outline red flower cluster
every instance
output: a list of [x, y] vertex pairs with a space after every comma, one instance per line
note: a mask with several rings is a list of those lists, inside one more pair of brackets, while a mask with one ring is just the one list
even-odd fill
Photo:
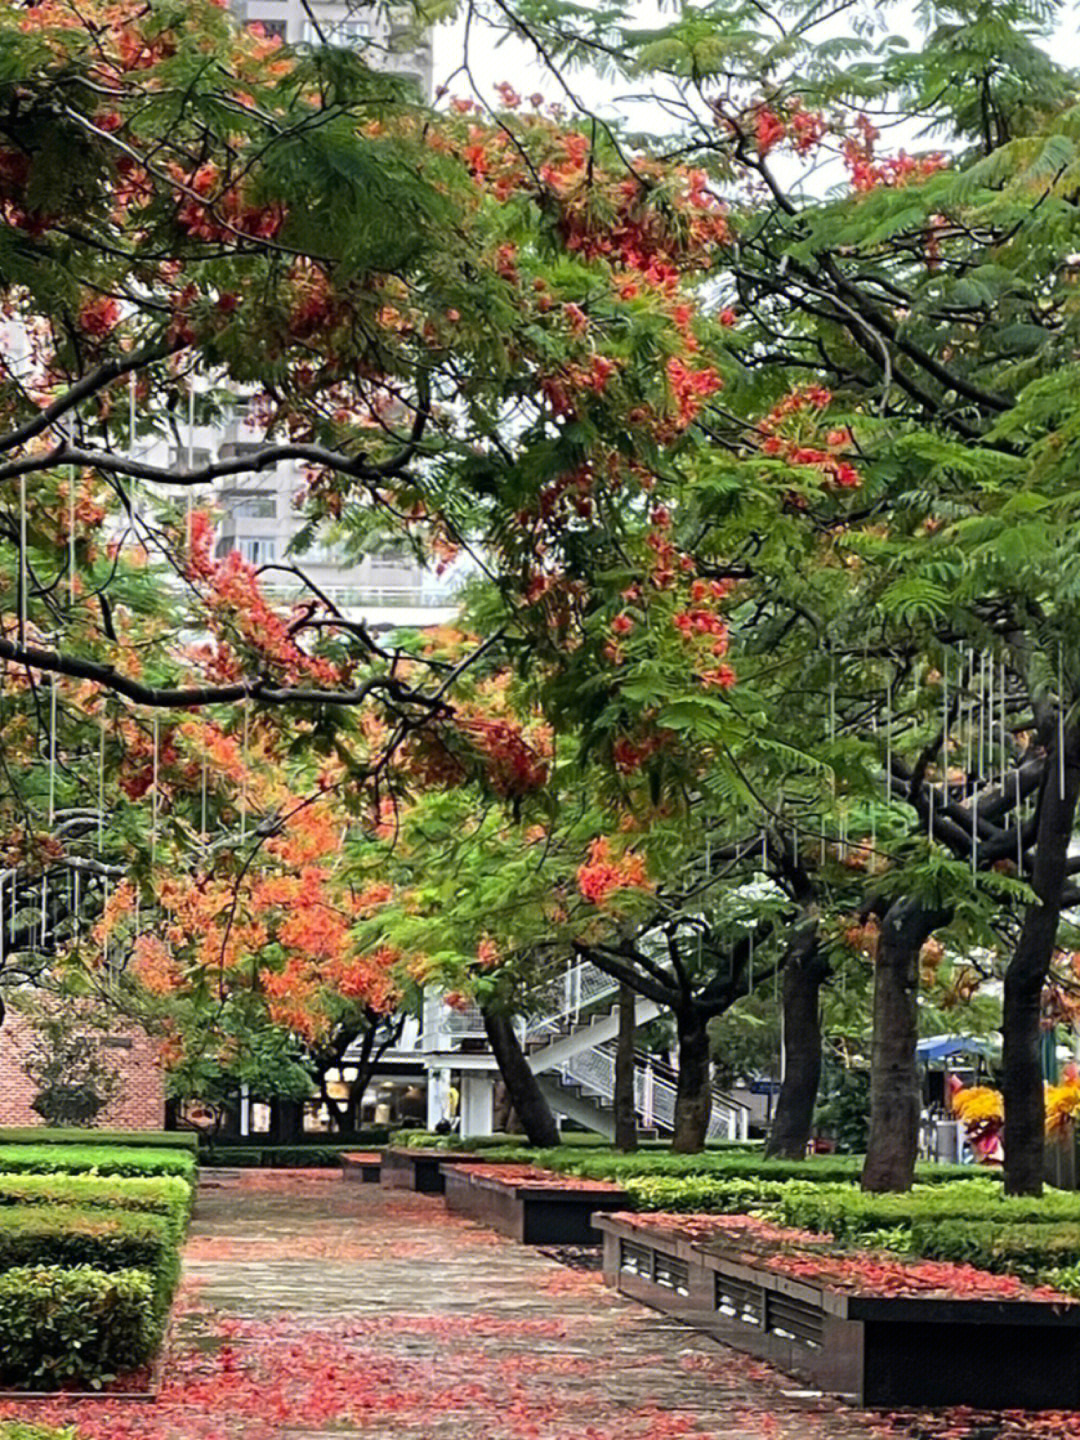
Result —
[[791, 464], [817, 469], [827, 484], [840, 488], [857, 488], [861, 483], [862, 477], [857, 469], [842, 457], [842, 452], [849, 448], [852, 442], [851, 432], [845, 427], [832, 428], [826, 435], [824, 448], [819, 444], [809, 444], [800, 436], [781, 432], [781, 427], [788, 427], [801, 416], [808, 418], [825, 409], [832, 402], [831, 392], [820, 386], [812, 385], [791, 392], [779, 402], [759, 424], [758, 428], [762, 435], [760, 447], [763, 454], [784, 459]]
[[178, 226], [193, 238], [211, 241], [222, 241], [240, 234], [262, 239], [273, 238], [280, 230], [285, 219], [284, 209], [277, 205], [256, 206], [248, 204], [235, 186], [221, 187], [222, 175], [218, 165], [207, 161], [190, 174], [174, 163], [169, 166], [169, 172], [178, 185], [176, 219]]
[[628, 852], [617, 858], [611, 856], [609, 839], [600, 836], [590, 844], [588, 859], [577, 871], [578, 887], [584, 898], [594, 905], [601, 906], [617, 891], [627, 889], [648, 889], [652, 886], [647, 877], [645, 862], [641, 856]]
[[764, 157], [783, 140], [790, 140], [792, 148], [800, 155], [807, 153], [819, 145], [825, 133], [825, 125], [821, 113], [805, 111], [797, 98], [789, 103], [783, 115], [766, 105], [761, 106], [757, 111], [754, 121], [754, 135], [758, 154]]
[[674, 398], [681, 427], [685, 428], [693, 422], [701, 411], [708, 396], [722, 388], [722, 379], [714, 368], [707, 366], [693, 370], [677, 357], [672, 357], [668, 362], [666, 369], [667, 378]]
[[509, 721], [474, 718], [458, 721], [458, 729], [472, 740], [483, 758], [486, 781], [494, 792], [504, 798], [518, 798], [542, 789], [548, 778], [548, 763], [525, 739], [519, 726]]
[[856, 123], [856, 134], [845, 139], [841, 147], [844, 160], [849, 172], [853, 188], [864, 193], [882, 187], [897, 187], [920, 182], [945, 167], [948, 158], [941, 152], [932, 152], [922, 156], [912, 156], [901, 150], [897, 155], [878, 160], [874, 156], [874, 144], [881, 134], [864, 115], [860, 115]]
[[86, 336], [92, 338], [100, 338], [113, 331], [120, 318], [120, 306], [117, 300], [107, 295], [95, 295], [87, 298], [80, 307], [77, 319], [79, 329]]

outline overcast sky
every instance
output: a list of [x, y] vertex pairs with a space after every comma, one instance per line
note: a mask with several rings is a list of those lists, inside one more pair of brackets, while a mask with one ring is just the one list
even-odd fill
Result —
[[[547, 101], [567, 101], [557, 81], [524, 42], [503, 38], [497, 29], [474, 22], [469, 47], [472, 75], [485, 101], [495, 102], [495, 85], [506, 80], [522, 94], [542, 93]], [[434, 47], [435, 85], [449, 84], [452, 95], [471, 95], [468, 77], [452, 74], [460, 64], [465, 47], [465, 26], [462, 20], [436, 28]], [[887, 21], [894, 33], [902, 33], [914, 39], [918, 32], [915, 2], [904, 0], [882, 9], [866, 0], [859, 0], [830, 29], [833, 34], [850, 29], [852, 15], [877, 16], [883, 26]], [[1047, 45], [1061, 63], [1080, 66], [1080, 0], [1068, 0], [1055, 33]], [[620, 103], [625, 86], [615, 86], [583, 71], [568, 76], [570, 86], [589, 108], [608, 113], [625, 108]], [[643, 0], [634, 13], [638, 23], [647, 26], [673, 17], [674, 7], [670, 4], [661, 11], [653, 0]], [[633, 122], [643, 127], [662, 129], [662, 115], [651, 121], [639, 112]]]

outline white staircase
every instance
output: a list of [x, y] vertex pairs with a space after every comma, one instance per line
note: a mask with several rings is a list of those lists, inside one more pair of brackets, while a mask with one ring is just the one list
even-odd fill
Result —
[[[610, 1047], [618, 1032], [618, 982], [590, 962], [581, 962], [539, 984], [528, 996], [528, 1012], [520, 1023], [519, 1034], [530, 1063], [553, 1110], [605, 1135], [613, 1135], [614, 1053]], [[478, 1007], [449, 1008], [434, 994], [425, 999], [425, 1019], [419, 1046], [424, 1065], [430, 1072], [449, 1067], [476, 1072], [491, 1072], [496, 1066], [483, 1041], [485, 1027]], [[663, 1074], [645, 1057], [639, 1057], [635, 1067], [635, 1104], [640, 1124], [669, 1132], [673, 1129], [676, 1091], [671, 1074]], [[748, 1129], [749, 1108], [716, 1089], [707, 1138], [746, 1139]], [[638, 996], [634, 1002], [637, 1027], [659, 1015], [660, 1005]]]

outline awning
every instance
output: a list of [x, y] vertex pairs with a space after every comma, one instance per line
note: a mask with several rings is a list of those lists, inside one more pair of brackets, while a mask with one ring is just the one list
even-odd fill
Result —
[[991, 1046], [987, 1040], [963, 1035], [939, 1035], [923, 1039], [917, 1042], [916, 1050], [917, 1058], [923, 1062], [943, 1060], [958, 1055], [978, 1055], [985, 1056], [991, 1052]]

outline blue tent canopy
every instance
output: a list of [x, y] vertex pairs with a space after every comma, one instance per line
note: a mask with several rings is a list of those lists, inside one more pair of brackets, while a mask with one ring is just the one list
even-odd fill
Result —
[[940, 1035], [923, 1039], [917, 1042], [916, 1050], [917, 1058], [924, 1062], [944, 1060], [957, 1055], [986, 1055], [990, 1053], [990, 1046], [986, 1040], [964, 1035]]

